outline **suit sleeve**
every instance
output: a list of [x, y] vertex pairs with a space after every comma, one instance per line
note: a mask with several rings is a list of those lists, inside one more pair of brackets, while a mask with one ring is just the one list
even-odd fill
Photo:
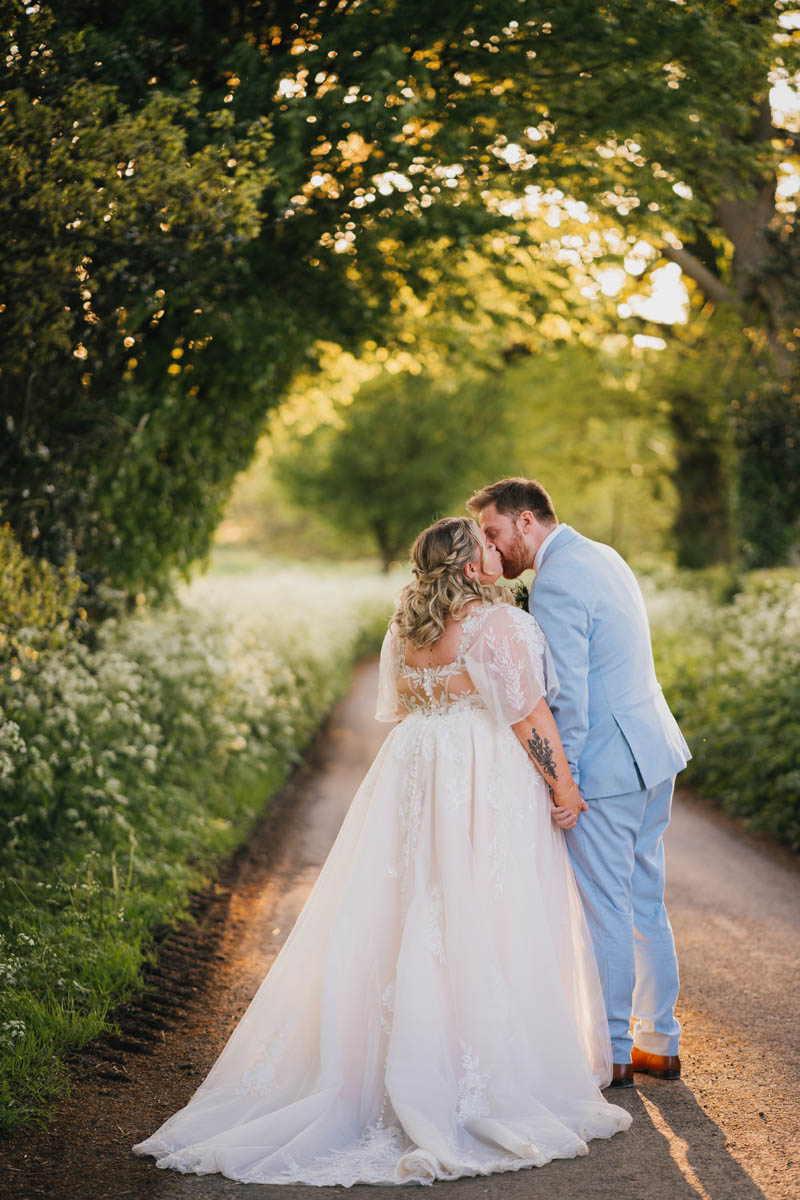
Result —
[[586, 606], [555, 577], [549, 574], [536, 580], [531, 597], [531, 611], [545, 632], [558, 675], [558, 693], [551, 705], [573, 778], [580, 787], [579, 761], [588, 733], [588, 694], [590, 618]]

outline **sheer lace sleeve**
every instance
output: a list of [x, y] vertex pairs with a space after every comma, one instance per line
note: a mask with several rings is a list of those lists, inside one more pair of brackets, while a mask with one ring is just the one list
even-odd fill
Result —
[[493, 717], [501, 724], [512, 725], [529, 714], [544, 695], [551, 702], [558, 690], [555, 670], [544, 633], [535, 619], [512, 605], [502, 603], [493, 607], [476, 623], [477, 628], [464, 654], [465, 665], [474, 685]]
[[389, 722], [400, 720], [406, 714], [400, 703], [397, 685], [399, 666], [399, 647], [397, 638], [390, 625], [383, 642], [380, 658], [379, 679], [377, 703], [375, 716], [377, 720]]

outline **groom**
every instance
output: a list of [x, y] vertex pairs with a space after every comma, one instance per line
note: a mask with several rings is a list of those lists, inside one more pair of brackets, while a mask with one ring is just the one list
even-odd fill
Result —
[[474, 495], [467, 504], [502, 557], [505, 578], [517, 578], [527, 567], [536, 569], [529, 607], [546, 634], [557, 670], [559, 689], [552, 708], [572, 774], [587, 805], [575, 827], [564, 833], [593, 939], [606, 1004], [614, 1063], [612, 1087], [632, 1087], [634, 1070], [673, 1080], [681, 1075], [678, 1047], [681, 1028], [674, 1015], [679, 983], [673, 935], [664, 904], [664, 855], [662, 836], [668, 823], [675, 777], [690, 758], [688, 747], [667, 705], [655, 675], [648, 620], [639, 586], [630, 568], [612, 548], [590, 540], [558, 521], [549, 494], [535, 481], [513, 477], [494, 483]]

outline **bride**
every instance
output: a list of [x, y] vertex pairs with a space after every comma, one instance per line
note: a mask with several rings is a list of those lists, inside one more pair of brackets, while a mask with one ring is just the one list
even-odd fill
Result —
[[420, 1183], [513, 1170], [587, 1153], [587, 1140], [627, 1129], [632, 1117], [600, 1094], [611, 1078], [611, 1053], [604, 1006], [591, 943], [559, 826], [574, 824], [581, 806], [545, 696], [557, 688], [545, 638], [534, 619], [501, 599], [499, 557], [472, 520], [450, 517], [421, 532], [412, 549], [413, 580], [404, 590], [382, 647], [377, 718], [396, 723], [359, 788], [321, 873], [285, 945], [216, 1063], [191, 1100], [134, 1151], [157, 1158], [157, 1166], [201, 1174], [215, 1172], [246, 1182], [330, 1185]]

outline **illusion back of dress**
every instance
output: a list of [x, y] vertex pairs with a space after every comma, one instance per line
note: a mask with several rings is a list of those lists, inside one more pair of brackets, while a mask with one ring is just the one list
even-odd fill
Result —
[[[400, 720], [411, 714], [442, 715], [470, 710], [488, 710], [495, 719], [513, 722], [527, 715], [540, 697], [556, 685], [555, 674], [543, 634], [534, 620], [508, 605], [474, 604], [459, 623], [461, 628], [453, 659], [433, 666], [408, 664], [409, 648], [407, 641], [389, 630], [381, 653], [381, 675], [377, 717], [382, 720]], [[487, 621], [490, 611], [495, 614], [492, 622]], [[520, 625], [525, 629], [525, 637], [520, 636]]]
[[445, 713], [454, 708], [461, 710], [466, 707], [486, 708], [465, 666], [461, 645], [457, 657], [449, 663], [431, 667], [418, 667], [407, 665], [404, 640], [398, 639], [397, 647], [398, 665], [397, 690], [401, 706], [406, 712]]

